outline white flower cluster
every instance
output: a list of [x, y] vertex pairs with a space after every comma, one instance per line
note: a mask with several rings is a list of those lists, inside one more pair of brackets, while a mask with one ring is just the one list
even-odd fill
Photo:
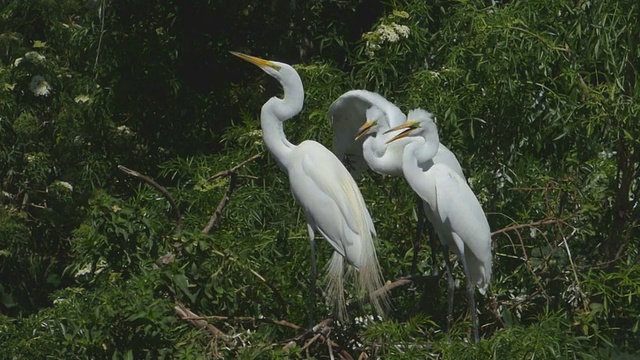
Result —
[[13, 65], [16, 67], [22, 63], [22, 61], [26, 59], [26, 60], [31, 62], [34, 63], [41, 63], [47, 58], [35, 51], [30, 51], [25, 54], [24, 57], [20, 57], [16, 59], [15, 60]]
[[48, 82], [43, 77], [39, 75], [35, 75], [32, 79], [31, 83], [30, 84], [30, 89], [34, 94], [36, 96], [48, 96], [52, 88]]
[[[365, 33], [362, 38], [366, 40], [365, 52], [370, 58], [374, 56], [376, 51], [380, 50], [383, 43], [393, 43], [397, 42], [401, 39], [405, 39], [409, 37], [410, 33], [410, 29], [408, 26], [399, 24], [395, 22], [388, 24], [380, 24], [375, 31]], [[390, 17], [408, 18], [408, 14], [405, 12], [395, 12]]]
[[37, 62], [41, 62], [45, 60], [46, 59], [45, 56], [42, 55], [37, 52], [33, 51], [29, 51], [31, 52], [27, 52], [24, 57], [28, 60], [30, 61]]
[[64, 181], [56, 180], [54, 183], [54, 185], [56, 185], [66, 189], [69, 191], [73, 191], [73, 185], [72, 185], [69, 183]]
[[131, 129], [124, 125], [122, 125], [117, 127], [117, 130], [120, 135], [127, 136], [133, 135], [133, 131]]

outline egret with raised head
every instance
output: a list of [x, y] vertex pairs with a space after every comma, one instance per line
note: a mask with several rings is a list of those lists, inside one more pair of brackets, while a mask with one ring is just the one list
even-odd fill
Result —
[[[331, 245], [334, 251], [327, 273], [327, 296], [337, 318], [345, 318], [346, 310], [343, 283], [345, 273], [344, 262], [347, 262], [357, 270], [356, 285], [359, 291], [370, 294], [383, 286], [383, 279], [374, 247], [375, 228], [358, 186], [349, 172], [333, 153], [318, 142], [307, 140], [295, 145], [288, 141], [283, 130], [283, 122], [298, 114], [302, 110], [304, 99], [304, 91], [301, 79], [293, 67], [284, 63], [266, 60], [233, 51], [232, 54], [259, 67], [269, 75], [279, 81], [285, 93], [282, 98], [272, 97], [262, 106], [260, 118], [265, 145], [278, 164], [288, 175], [292, 194], [303, 210], [306, 217], [311, 245], [311, 295], [310, 326], [313, 319], [313, 308], [315, 292], [316, 263], [315, 252], [315, 231], [319, 232]], [[383, 315], [388, 301], [388, 294], [376, 297], [370, 296], [371, 303], [378, 314]]]

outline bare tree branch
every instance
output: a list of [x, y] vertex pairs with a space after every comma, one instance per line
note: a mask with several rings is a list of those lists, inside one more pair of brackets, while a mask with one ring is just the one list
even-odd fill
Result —
[[205, 330], [215, 338], [220, 339], [225, 342], [227, 346], [231, 346], [235, 345], [229, 338], [227, 334], [226, 334], [197, 315], [190, 310], [183, 304], [177, 301], [175, 303], [174, 309], [178, 316], [182, 319], [190, 323], [196, 327]]
[[544, 225], [555, 224], [563, 221], [559, 219], [551, 218], [541, 220], [524, 224], [519, 224], [506, 227], [492, 232], [491, 236], [516, 230], [524, 228], [528, 228], [533, 227]]
[[121, 165], [118, 165], [118, 169], [130, 175], [138, 178], [155, 188], [157, 190], [167, 199], [175, 213], [176, 217], [176, 232], [179, 233], [182, 231], [182, 218], [181, 213], [177, 204], [167, 190], [162, 186], [149, 177], [142, 174], [134, 170], [132, 170]]
[[235, 188], [237, 178], [237, 174], [234, 172], [229, 175], [229, 183], [226, 191], [215, 211], [212, 215], [209, 221], [202, 231], [204, 233], [209, 233], [212, 229], [216, 223], [223, 210], [226, 206], [230, 200], [231, 195]]
[[225, 193], [211, 217], [209, 221], [202, 231], [204, 233], [209, 233], [217, 222], [222, 212], [230, 200], [231, 195], [235, 188], [238, 177], [243, 177], [256, 178], [246, 175], [240, 175], [236, 172], [248, 163], [258, 158], [263, 155], [263, 152], [256, 154], [230, 169], [218, 173], [207, 179], [209, 181], [222, 177], [229, 177], [230, 179]]

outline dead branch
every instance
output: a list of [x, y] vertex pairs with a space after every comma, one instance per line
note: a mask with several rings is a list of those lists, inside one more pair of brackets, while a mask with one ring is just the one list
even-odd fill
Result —
[[204, 233], [209, 233], [217, 221], [223, 210], [226, 206], [230, 200], [230, 198], [235, 188], [237, 178], [237, 174], [234, 172], [230, 174], [229, 181], [226, 192], [220, 201], [215, 211], [212, 215], [209, 221], [205, 227], [202, 231]]
[[234, 345], [232, 341], [230, 341], [228, 335], [206, 321], [190, 310], [183, 304], [177, 301], [175, 303], [174, 309], [178, 316], [182, 319], [190, 323], [196, 327], [205, 330], [215, 338], [224, 341], [227, 346], [232, 346]]
[[207, 320], [237, 322], [259, 323], [263, 323], [281, 326], [289, 328], [298, 331], [305, 331], [306, 329], [302, 327], [292, 323], [285, 320], [277, 320], [266, 318], [243, 317], [221, 316], [215, 315], [210, 316], [206, 316], [189, 318], [184, 320]]
[[230, 169], [218, 173], [207, 179], [209, 181], [222, 177], [229, 177], [229, 183], [225, 193], [211, 217], [209, 221], [202, 231], [204, 233], [209, 233], [217, 222], [222, 212], [227, 205], [235, 188], [238, 177], [256, 178], [248, 175], [240, 175], [236, 172], [248, 163], [260, 157], [264, 153], [258, 153]]
[[155, 188], [157, 190], [167, 199], [175, 213], [176, 217], [176, 227], [175, 232], [180, 233], [182, 229], [182, 217], [178, 206], [176, 202], [165, 188], [159, 184], [149, 177], [142, 174], [134, 170], [125, 167], [121, 165], [118, 165], [118, 169], [132, 176], [136, 177]]

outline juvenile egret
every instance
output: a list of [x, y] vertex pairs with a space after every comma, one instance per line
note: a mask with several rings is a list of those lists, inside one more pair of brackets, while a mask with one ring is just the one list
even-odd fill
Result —
[[[315, 233], [316, 229], [330, 243], [334, 251], [327, 273], [327, 296], [338, 318], [344, 319], [346, 312], [343, 284], [344, 260], [357, 269], [357, 286], [358, 290], [369, 294], [383, 286], [383, 280], [374, 245], [375, 228], [360, 191], [350, 173], [334, 154], [322, 145], [314, 141], [307, 140], [295, 146], [286, 139], [283, 129], [283, 122], [293, 117], [301, 111], [304, 99], [304, 91], [302, 82], [296, 71], [290, 66], [284, 63], [266, 60], [233, 51], [232, 54], [259, 67], [269, 75], [279, 81], [284, 91], [284, 98], [272, 97], [261, 108], [261, 126], [266, 147], [280, 166], [288, 175], [292, 194], [305, 213], [311, 245], [311, 299], [315, 296], [316, 261], [315, 256]], [[382, 316], [388, 300], [387, 295], [370, 299], [375, 310]], [[313, 299], [309, 319], [313, 321]]]
[[[398, 107], [379, 94], [364, 90], [352, 90], [343, 94], [330, 105], [328, 113], [329, 117], [333, 122], [334, 136], [333, 142], [334, 152], [340, 159], [352, 165], [354, 175], [358, 176], [367, 166], [381, 175], [402, 176], [402, 153], [407, 141], [400, 140], [388, 145], [388, 141], [398, 133], [385, 133], [392, 127], [398, 126], [406, 121], [406, 116]], [[445, 146], [438, 142], [438, 150], [435, 156], [419, 166], [425, 169], [429, 167], [434, 163], [445, 164], [455, 171], [464, 179], [463, 171], [455, 155]], [[422, 199], [418, 199], [418, 220], [414, 246], [411, 273], [415, 275], [417, 264], [417, 258], [423, 226], [424, 218], [422, 210], [425, 206]], [[435, 266], [435, 241], [430, 233], [432, 260]]]
[[[472, 320], [474, 341], [479, 341], [474, 284], [483, 295], [489, 284], [491, 276], [491, 232], [485, 215], [479, 202], [471, 189], [460, 175], [444, 164], [434, 164], [425, 170], [419, 165], [427, 162], [434, 157], [438, 150], [438, 137], [437, 128], [430, 113], [417, 108], [409, 113], [407, 122], [393, 128], [389, 131], [404, 130], [388, 141], [393, 142], [405, 138], [411, 139], [411, 143], [407, 144], [404, 149], [402, 164], [404, 176], [411, 187], [428, 205], [425, 210], [428, 219], [433, 224], [447, 255], [449, 249], [456, 253], [463, 266], [466, 277], [466, 289]], [[448, 307], [450, 318], [452, 313], [454, 284], [450, 266], [447, 266], [449, 284]], [[444, 256], [448, 264], [448, 256]]]

